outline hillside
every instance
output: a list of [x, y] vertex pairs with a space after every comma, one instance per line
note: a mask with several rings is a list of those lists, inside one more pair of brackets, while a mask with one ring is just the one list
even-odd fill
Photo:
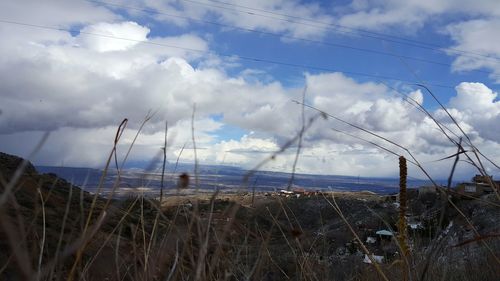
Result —
[[[73, 278], [84, 280], [381, 280], [381, 276], [366, 258], [361, 242], [369, 252], [384, 260], [378, 267], [389, 280], [402, 280], [403, 264], [410, 264], [409, 274], [414, 280], [498, 280], [500, 273], [496, 258], [500, 255], [500, 209], [498, 200], [491, 194], [475, 200], [453, 199], [457, 207], [469, 219], [470, 225], [457, 210], [448, 205], [442, 219], [443, 230], [438, 232], [442, 199], [437, 193], [412, 190], [408, 195], [409, 244], [411, 249], [406, 263], [394, 238], [377, 232], [397, 234], [398, 203], [396, 198], [365, 192], [329, 192], [287, 197], [272, 193], [245, 193], [233, 194], [219, 193], [194, 195], [170, 194], [160, 206], [158, 201], [137, 197], [109, 201], [86, 192], [53, 174], [40, 174], [29, 162], [21, 176], [13, 185], [12, 194], [0, 210], [0, 280], [65, 280]], [[1, 153], [0, 169], [2, 197], [8, 189], [10, 181], [23, 162], [21, 158]], [[86, 228], [86, 222], [95, 197], [95, 207]], [[360, 240], [355, 239], [353, 230]]]

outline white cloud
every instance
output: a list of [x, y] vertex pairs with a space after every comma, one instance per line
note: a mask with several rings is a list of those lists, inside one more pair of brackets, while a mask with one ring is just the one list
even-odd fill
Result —
[[[498, 83], [500, 83], [500, 40], [497, 34], [500, 27], [500, 18], [491, 18], [487, 19], [479, 19], [461, 22], [455, 24], [451, 24], [446, 28], [447, 32], [456, 43], [448, 53], [457, 57], [453, 64], [454, 71], [465, 71], [479, 69], [487, 69], [492, 71], [490, 77]], [[460, 50], [468, 53], [459, 52], [459, 54], [453, 50]]]
[[[100, 23], [87, 26], [81, 30], [80, 34], [77, 38], [77, 42], [81, 42], [82, 45], [87, 48], [98, 52], [119, 51], [127, 50], [141, 42], [147, 40], [147, 35], [151, 32], [149, 28], [141, 26], [134, 22], [123, 22], [119, 23]], [[103, 35], [101, 36], [90, 36], [86, 34], [90, 34]], [[124, 38], [122, 39], [115, 39], [117, 38]]]
[[[253, 8], [253, 10], [239, 7], [235, 9], [246, 11], [250, 11], [247, 13], [235, 12], [231, 10], [222, 10], [218, 8], [210, 8], [210, 12], [219, 13], [222, 17], [223, 22], [241, 27], [276, 32], [282, 32], [289, 35], [301, 37], [322, 37], [327, 31], [327, 29], [317, 28], [323, 26], [333, 23], [333, 18], [325, 13], [323, 9], [317, 3], [309, 3], [307, 4], [296, 1], [272, 0], [274, 1], [239, 1], [235, 3], [244, 6]], [[303, 19], [312, 19], [317, 22], [323, 23], [319, 24], [302, 20]], [[286, 19], [284, 21], [279, 19]]]
[[0, 2], [0, 17], [5, 20], [24, 22], [37, 25], [42, 25], [62, 27], [66, 28], [81, 24], [88, 24], [103, 21], [114, 21], [122, 18], [104, 7], [99, 7], [87, 1], [43, 0], [45, 1], [24, 0], [4, 0]]
[[[396, 157], [366, 143], [336, 133], [319, 139], [306, 140], [297, 169], [298, 172], [313, 173], [324, 173], [373, 176], [397, 176], [397, 161]], [[280, 144], [277, 138], [248, 135], [238, 139], [218, 141], [217, 136], [222, 124], [206, 118], [195, 122], [198, 158], [202, 163], [215, 164], [230, 164], [251, 168], [278, 149]], [[39, 164], [59, 165], [61, 163], [68, 165], [98, 166], [103, 164], [111, 147], [116, 126], [81, 129], [61, 128], [56, 130], [47, 144], [42, 150]], [[380, 130], [376, 132], [409, 148], [434, 177], [442, 177], [448, 173], [451, 161], [433, 163], [432, 161], [454, 153], [456, 149], [447, 143], [431, 121], [424, 117], [412, 116], [413, 119], [421, 120], [420, 124], [411, 123], [407, 127], [396, 130], [392, 128], [387, 131]], [[187, 162], [193, 161], [193, 152], [191, 144], [190, 120], [186, 119], [170, 125], [169, 134], [169, 152], [168, 156], [171, 161], [176, 158], [183, 143], [187, 144], [180, 161]], [[152, 159], [158, 152], [163, 143], [163, 132], [154, 124], [148, 123], [133, 150], [130, 161]], [[2, 143], [1, 149], [22, 154], [28, 147], [33, 146], [37, 139], [33, 131], [1, 135]], [[280, 171], [291, 171], [291, 165], [295, 156], [293, 148], [266, 164], [265, 169]], [[493, 160], [500, 159], [498, 141], [486, 141], [476, 138], [474, 143]], [[129, 129], [123, 136], [119, 151], [125, 152], [136, 131]], [[345, 129], [347, 131], [379, 143], [402, 154], [404, 152], [388, 144], [355, 130]], [[461, 165], [459, 176], [466, 177], [474, 172], [466, 165]], [[326, 131], [331, 126], [336, 128], [335, 122], [320, 124], [319, 129]], [[412, 166], [411, 176], [423, 176]], [[291, 135], [277, 137], [287, 138]], [[282, 111], [275, 114], [284, 114]]]
[[499, 93], [494, 92], [483, 84], [479, 83], [466, 83], [464, 82], [456, 87], [457, 95], [450, 100], [450, 107], [451, 107], [457, 110], [455, 114], [458, 120], [464, 122], [468, 125], [482, 137], [493, 141], [500, 142], [500, 132], [497, 127], [500, 123], [500, 102], [497, 98]]
[[412, 31], [416, 31], [432, 20], [433, 16], [453, 14], [467, 14], [473, 16], [482, 16], [495, 17], [500, 16], [500, 9], [496, 0], [480, 0], [476, 1], [460, 0], [411, 0], [407, 1], [389, 0], [377, 0], [373, 1], [357, 0], [353, 0], [351, 4], [343, 9], [338, 22], [343, 25], [355, 28], [359, 28], [371, 30], [385, 30], [389, 28], [404, 29]]
[[[308, 77], [311, 98], [315, 106], [349, 122], [365, 128], [394, 142], [407, 148], [428, 166], [433, 167], [431, 173], [435, 175], [446, 170], [449, 164], [436, 164], [428, 162], [454, 153], [454, 148], [432, 120], [427, 116], [395, 95], [383, 85], [372, 83], [359, 84], [351, 79], [340, 74], [327, 74]], [[461, 83], [457, 88], [457, 95], [451, 99], [447, 107], [465, 132], [470, 136], [474, 144], [480, 148], [488, 143], [488, 152], [491, 158], [498, 162], [500, 158], [498, 152], [490, 148], [496, 145], [500, 147], [500, 136], [495, 128], [499, 125], [500, 112], [498, 108], [497, 94], [483, 84], [479, 83]], [[363, 149], [374, 149], [369, 144], [337, 133], [329, 132], [325, 128], [332, 127], [357, 135], [386, 147], [399, 154], [406, 155], [405, 151], [382, 140], [336, 121], [332, 120], [326, 124], [322, 123], [318, 128], [314, 128], [309, 146], [314, 147], [324, 142], [332, 142], [352, 145], [356, 143], [361, 144]], [[460, 131], [441, 109], [431, 112], [443, 125], [452, 130], [455, 134], [460, 135]], [[364, 174], [374, 174], [367, 169], [369, 162], [361, 151], [356, 153], [356, 160], [365, 159], [366, 167], [357, 162], [358, 169], [364, 171]], [[419, 90], [408, 94], [419, 103], [423, 103], [423, 95]], [[380, 154], [388, 154], [380, 149]], [[347, 151], [356, 151], [353, 147]], [[450, 134], [452, 138], [457, 139], [454, 135]], [[303, 153], [308, 153], [306, 148]]]
[[[500, 6], [496, 0], [481, 0], [477, 1], [459, 0], [412, 0], [408, 1], [386, 0], [369, 1], [361, 0], [354, 0], [348, 5], [340, 9], [338, 23], [345, 26], [356, 29], [368, 30], [385, 33], [403, 38], [412, 37], [418, 44], [419, 39], [414, 37], [418, 32], [435, 33], [440, 36], [447, 34], [454, 43], [447, 48], [443, 46], [442, 51], [446, 51], [450, 56], [455, 57], [451, 71], [460, 72], [475, 70], [484, 70], [491, 71], [490, 78], [500, 84], [500, 40], [496, 33], [500, 27]], [[440, 43], [428, 41], [421, 41], [431, 48], [439, 48]], [[400, 41], [398, 38], [391, 38]]]
[[[165, 1], [150, 1], [139, 0], [135, 1], [121, 1], [127, 4], [136, 7], [146, 7], [156, 12], [143, 13], [134, 9], [126, 10], [133, 15], [149, 16], [159, 21], [173, 23], [181, 26], [185, 26], [189, 23], [197, 23], [201, 21], [208, 21], [237, 27], [245, 29], [253, 29], [284, 34], [294, 36], [313, 38], [323, 37], [329, 30], [326, 28], [321, 28], [334, 22], [334, 18], [328, 14], [326, 8], [317, 3], [306, 3], [296, 0], [272, 0], [244, 1], [225, 1], [229, 4], [213, 2]], [[317, 23], [309, 21], [302, 19], [311, 19]], [[198, 19], [198, 20], [190, 20], [185, 18]]]
[[[139, 45], [127, 50], [103, 53], [94, 50], [94, 46], [74, 46], [75, 37], [59, 31], [51, 42], [41, 38], [37, 41], [32, 40], [28, 42], [22, 40], [22, 36], [16, 37], [2, 51], [0, 70], [2, 74], [2, 109], [5, 117], [0, 122], [0, 131], [7, 132], [30, 130], [50, 130], [65, 126], [80, 127], [105, 126], [115, 124], [124, 117], [129, 117], [133, 120], [139, 120], [148, 110], [166, 106], [166, 102], [179, 105], [185, 112], [172, 119], [176, 121], [188, 115], [193, 103], [189, 96], [180, 96], [177, 101], [173, 96], [177, 90], [172, 88], [170, 78], [175, 81], [178, 70], [169, 61], [177, 60], [192, 69], [183, 59], [164, 60], [178, 54], [188, 58], [197, 58], [201, 53], [194, 56], [189, 52], [151, 46]], [[207, 49], [206, 41], [192, 35], [182, 35], [177, 37], [154, 38], [154, 40], [179, 44], [188, 44], [201, 50]], [[3, 36], [10, 36], [12, 30], [0, 31]], [[195, 76], [194, 73], [180, 73], [181, 78], [184, 74], [188, 78]], [[173, 117], [177, 112], [176, 107], [171, 105]]]
[[[248, 135], [244, 135], [241, 139], [235, 140], [221, 141], [196, 152], [199, 160], [205, 163], [233, 165], [241, 166], [247, 168], [252, 168], [266, 157], [279, 149], [276, 141], [270, 138], [258, 138]], [[194, 150], [191, 149], [184, 152], [181, 159], [186, 162], [193, 161], [194, 157]], [[174, 152], [179, 153], [179, 148]]]
[[499, 114], [500, 114], [500, 102], [496, 101], [498, 94], [494, 92], [483, 84], [481, 83], [467, 83], [463, 82], [456, 87], [457, 92], [457, 96], [452, 98], [450, 101], [450, 106], [462, 111], [471, 112], [482, 116], [488, 119]]

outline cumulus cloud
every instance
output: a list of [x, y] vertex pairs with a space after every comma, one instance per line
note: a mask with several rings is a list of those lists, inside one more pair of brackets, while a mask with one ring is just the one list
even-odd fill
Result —
[[[81, 44], [87, 48], [98, 52], [119, 51], [123, 51], [129, 49], [134, 46], [147, 39], [150, 29], [146, 27], [141, 26], [134, 22], [108, 23], [104, 22], [87, 26], [80, 31], [81, 33], [77, 38], [77, 42], [81, 42]], [[101, 36], [89, 36], [85, 34], [90, 34], [103, 35]], [[124, 38], [122, 39], [115, 39], [117, 38]]]
[[[496, 34], [500, 27], [500, 18], [489, 18], [487, 19], [478, 19], [451, 24], [447, 26], [446, 31], [456, 43], [448, 52], [451, 55], [457, 56], [453, 64], [454, 71], [465, 71], [479, 69], [487, 69], [492, 71], [490, 77], [498, 83], [500, 83], [500, 68], [499, 64], [500, 52], [500, 40]], [[454, 50], [466, 51], [468, 53], [459, 52], [455, 52]]]
[[[1, 50], [3, 55], [0, 61], [0, 71], [2, 75], [2, 92], [3, 102], [1, 106], [5, 117], [0, 122], [0, 131], [7, 132], [30, 130], [52, 130], [62, 127], [84, 127], [107, 126], [126, 116], [137, 121], [150, 109], [155, 110], [169, 102], [174, 103], [175, 98], [168, 94], [168, 90], [172, 91], [170, 78], [174, 80], [177, 75], [192, 76], [195, 72], [184, 59], [175, 59], [176, 56], [182, 56], [186, 59], [196, 59], [201, 53], [193, 54], [186, 50], [171, 49], [141, 44], [137, 45], [103, 45], [101, 41], [90, 41], [86, 44], [74, 44], [81, 38], [62, 31], [48, 33], [53, 40], [28, 36], [32, 40], [26, 41], [27, 35], [35, 34], [38, 30], [24, 30], [20, 36], [15, 29], [0, 30], [2, 37], [12, 38]], [[207, 50], [207, 42], [196, 36], [187, 34], [182, 36], [154, 38], [155, 42], [165, 42], [186, 45], [202, 50]], [[174, 108], [171, 116], [178, 115], [176, 121], [188, 115], [194, 101], [187, 96], [179, 98], [176, 102], [184, 113], [179, 115]], [[146, 29], [134, 23], [127, 22], [122, 24], [99, 24], [90, 26], [104, 26], [111, 28], [132, 27], [143, 32], [143, 37], [147, 33]], [[119, 52], [101, 52], [103, 48], [122, 48]], [[186, 72], [178, 73], [178, 67], [191, 70]], [[189, 99], [186, 105], [182, 99]]]
[[459, 121], [464, 122], [472, 128], [479, 135], [483, 138], [498, 142], [500, 139], [500, 133], [498, 129], [498, 124], [500, 124], [500, 102], [497, 98], [499, 93], [494, 92], [483, 84], [479, 83], [467, 83], [463, 82], [456, 87], [457, 95], [450, 100], [450, 107], [456, 110], [455, 115]]
[[[349, 122], [369, 130], [408, 149], [424, 162], [439, 159], [438, 155], [453, 155], [453, 147], [431, 118], [381, 84], [371, 83], [357, 83], [350, 78], [338, 73], [313, 76], [308, 79], [310, 93], [315, 106]], [[500, 116], [498, 108], [497, 94], [483, 84], [479, 83], [463, 83], [456, 87], [457, 94], [449, 102], [446, 107], [461, 127], [471, 138], [474, 144], [479, 147], [487, 143], [489, 148], [488, 152], [493, 159], [498, 159], [498, 152], [490, 148], [499, 144], [500, 138], [496, 129]], [[355, 129], [335, 120], [331, 120], [328, 124], [323, 124], [318, 128], [314, 128], [316, 136], [310, 146], [316, 146], [320, 143], [334, 142], [351, 146], [350, 152], [358, 149], [354, 144], [362, 144], [362, 150], [374, 149], [368, 143], [325, 129], [329, 127], [340, 129], [368, 140], [374, 142], [399, 154], [406, 155], [405, 151], [387, 142]], [[443, 110], [439, 109], [429, 112], [444, 125], [446, 131], [452, 138], [457, 139], [456, 135], [461, 135], [460, 131], [453, 122]], [[407, 94], [422, 105], [424, 101], [422, 92], [418, 90]], [[446, 170], [446, 164], [440, 165], [429, 162], [425, 165], [434, 166], [434, 172]], [[357, 158], [366, 153], [361, 151], [355, 154]], [[364, 165], [362, 170], [369, 174]], [[381, 150], [377, 153], [387, 153]]]

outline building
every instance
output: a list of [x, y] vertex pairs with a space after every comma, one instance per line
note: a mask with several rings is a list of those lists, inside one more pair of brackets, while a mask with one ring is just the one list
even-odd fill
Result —
[[433, 194], [433, 195], [438, 193], [438, 188], [434, 185], [428, 185], [426, 186], [422, 186], [418, 188], [418, 196], [420, 197], [429, 194]]
[[482, 196], [482, 195], [494, 192], [493, 188], [491, 185], [492, 182], [498, 190], [499, 182], [497, 181], [493, 181], [492, 177], [490, 176], [475, 175], [470, 182], [465, 182], [461, 183], [456, 186], [455, 190], [457, 194], [462, 196], [462, 198], [466, 198]]

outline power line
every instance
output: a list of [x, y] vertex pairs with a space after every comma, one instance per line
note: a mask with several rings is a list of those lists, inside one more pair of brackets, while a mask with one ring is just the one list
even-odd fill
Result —
[[[370, 31], [365, 29], [355, 28], [343, 25], [320, 21], [309, 18], [307, 18], [285, 14], [267, 10], [226, 2], [218, 0], [207, 0], [207, 1], [246, 9], [250, 10], [257, 11], [280, 16], [302, 20], [304, 21], [316, 23], [328, 26], [350, 30], [362, 33], [373, 34], [378, 36], [396, 39], [424, 45], [428, 45], [441, 48], [445, 48], [450, 49], [445, 46], [430, 43], [394, 35], [383, 33]], [[188, 2], [204, 5], [204, 2], [197, 1], [191, 0], [182, 0]], [[483, 55], [482, 53], [478, 55]]]
[[[366, 53], [370, 53], [387, 56], [398, 58], [402, 58], [425, 63], [448, 67], [452, 67], [453, 65], [449, 63], [430, 60], [416, 57], [401, 55], [397, 55], [393, 53], [364, 48], [342, 44], [322, 41], [293, 36], [247, 28], [238, 27], [233, 25], [224, 24], [216, 22], [184, 16], [171, 14], [162, 11], [119, 4], [95, 0], [81, 0], [88, 2], [96, 3], [108, 6], [132, 10], [161, 15], [169, 17], [176, 18], [210, 24], [212, 25], [239, 30], [281, 38], [296, 40], [332, 47], [348, 49]], [[484, 70], [477, 69], [468, 71], [473, 72], [477, 72], [487, 74], [491, 73]]]
[[[419, 44], [428, 44], [428, 43], [420, 41], [393, 35], [375, 32], [363, 29], [349, 27], [344, 25], [327, 22], [320, 21], [312, 19], [280, 13], [263, 9], [256, 8], [227, 2], [216, 0], [206, 0], [208, 1], [222, 4], [246, 9], [250, 10], [257, 11], [280, 16], [297, 19], [305, 21], [310, 22], [321, 24], [326, 26], [330, 26], [338, 28], [341, 28], [358, 32], [373, 34], [380, 36], [397, 39], [399, 40], [411, 42]], [[184, 0], [182, 1], [195, 3], [203, 5], [203, 2], [196, 1], [190, 0]], [[444, 47], [443, 45], [438, 47]]]
[[[480, 57], [496, 61], [500, 61], [500, 58], [495, 56], [457, 49], [431, 43], [419, 41], [397, 36], [374, 32], [366, 30], [349, 27], [337, 24], [327, 23], [311, 19], [274, 12], [225, 2], [219, 1], [211, 1], [233, 7], [243, 7], [250, 10], [266, 12], [267, 14], [283, 16], [289, 19], [275, 17], [228, 7], [210, 4], [210, 3], [192, 0], [182, 0], [184, 2], [232, 11], [240, 13], [244, 13], [249, 15], [284, 21], [301, 25], [319, 28], [327, 30], [334, 30], [340, 33], [351, 34], [360, 36], [359, 33], [363, 33], [363, 36], [371, 38], [419, 48], [437, 51], [444, 53], [449, 52], [457, 53], [469, 57]], [[340, 28], [351, 30], [349, 31], [341, 31], [337, 29]], [[290, 19], [298, 19], [306, 22], [295, 21]], [[309, 24], [305, 22], [315, 23], [316, 24]]]
[[[243, 60], [278, 65], [301, 69], [308, 70], [314, 70], [332, 72], [339, 72], [355, 76], [374, 78], [382, 80], [401, 82], [407, 84], [414, 84], [418, 82], [389, 76], [372, 74], [362, 72], [346, 71], [325, 67], [301, 64], [290, 63], [286, 62], [266, 59], [248, 56], [243, 56], [234, 54], [214, 53], [215, 55], [232, 59], [237, 58]], [[170, 48], [179, 49], [200, 53], [208, 53], [204, 50], [197, 49], [168, 44], [161, 43], [150, 41], [140, 40], [122, 37], [113, 36], [109, 35], [64, 28], [41, 25], [6, 20], [0, 19], [0, 23], [43, 29], [61, 31], [72, 33], [77, 33], [85, 35], [93, 36], [139, 43]], [[449, 88], [453, 89], [455, 87], [448, 85], [426, 83], [428, 85], [443, 88]]]

